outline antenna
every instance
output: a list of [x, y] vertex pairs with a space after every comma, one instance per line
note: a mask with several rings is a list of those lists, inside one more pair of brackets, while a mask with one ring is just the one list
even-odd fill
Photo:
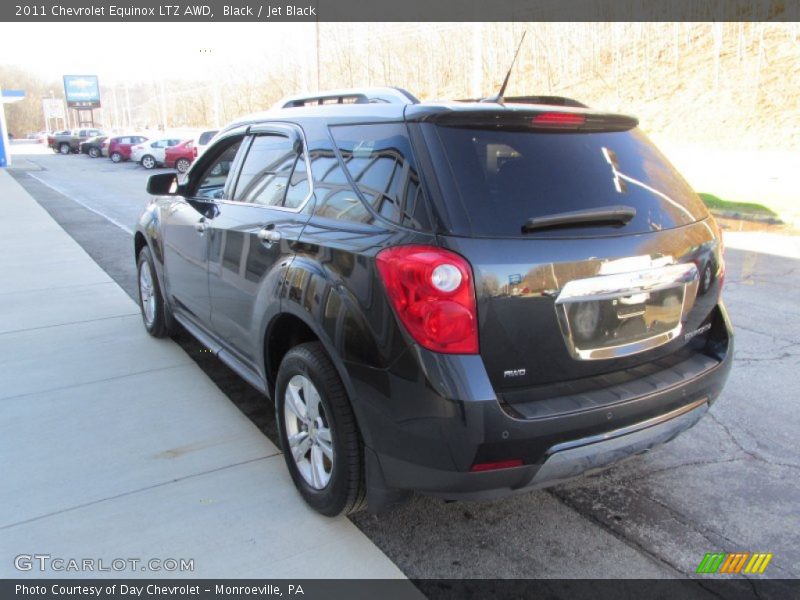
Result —
[[497, 103], [502, 102], [504, 94], [517, 58], [526, 34], [528, 30], [524, 30], [509, 69], [506, 75], [502, 85], [497, 95], [483, 99], [479, 102], [492, 103]]

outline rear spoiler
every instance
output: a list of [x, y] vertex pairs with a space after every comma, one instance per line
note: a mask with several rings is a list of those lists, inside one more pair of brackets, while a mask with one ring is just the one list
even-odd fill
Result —
[[445, 126], [484, 129], [495, 129], [499, 128], [519, 131], [540, 130], [572, 132], [605, 132], [626, 131], [638, 126], [638, 119], [631, 116], [618, 114], [567, 110], [559, 111], [542, 106], [539, 110], [509, 110], [505, 109], [491, 110], [448, 111], [425, 115], [421, 120]]

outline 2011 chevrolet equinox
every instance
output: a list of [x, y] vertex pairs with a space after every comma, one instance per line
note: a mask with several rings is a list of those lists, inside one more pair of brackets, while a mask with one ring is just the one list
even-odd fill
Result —
[[377, 511], [414, 490], [448, 499], [492, 498], [515, 491], [551, 485], [645, 451], [692, 426], [719, 395], [732, 362], [732, 329], [720, 296], [724, 273], [720, 231], [699, 198], [628, 116], [598, 112], [566, 98], [520, 98], [481, 102], [421, 103], [403, 89], [383, 88], [335, 92], [287, 100], [272, 110], [229, 125], [183, 177], [168, 173], [151, 176], [147, 187], [153, 197], [138, 222], [135, 247], [143, 322], [152, 336], [170, 335], [179, 323], [245, 379], [273, 400], [287, 466], [300, 493], [319, 513], [334, 515], [368, 506]]

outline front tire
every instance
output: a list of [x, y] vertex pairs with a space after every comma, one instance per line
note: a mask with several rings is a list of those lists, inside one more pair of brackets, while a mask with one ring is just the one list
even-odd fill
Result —
[[111, 161], [115, 163], [117, 163], [121, 162], [122, 158], [121, 154], [117, 152], [113, 152], [110, 156]]
[[154, 157], [150, 155], [145, 155], [141, 160], [141, 164], [144, 168], [150, 170], [156, 167], [156, 161]]
[[97, 148], [93, 147], [89, 149], [88, 153], [90, 158], [96, 158], [100, 156], [100, 150]]
[[190, 166], [190, 161], [184, 158], [180, 158], [176, 163], [176, 170], [182, 174], [187, 172]]
[[276, 411], [285, 461], [295, 486], [308, 504], [323, 515], [334, 516], [356, 512], [365, 505], [365, 490], [362, 442], [347, 394], [335, 369], [319, 341], [296, 346], [287, 353], [280, 366], [276, 384]]
[[175, 322], [170, 309], [166, 304], [157, 277], [153, 259], [148, 247], [143, 247], [139, 254], [137, 262], [137, 277], [139, 296], [139, 303], [144, 325], [149, 334], [158, 338], [173, 336], [176, 329]]
[[59, 145], [59, 153], [63, 155], [67, 155], [71, 153], [71, 148], [69, 144], [67, 143], [63, 143]]

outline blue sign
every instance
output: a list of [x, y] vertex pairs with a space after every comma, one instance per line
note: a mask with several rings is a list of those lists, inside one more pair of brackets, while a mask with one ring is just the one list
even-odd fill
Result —
[[[0, 168], [8, 166], [8, 162], [6, 154], [7, 151], [5, 133], [3, 129], [2, 122], [0, 122]], [[0, 106], [0, 110], [3, 110], [2, 106]]]
[[98, 77], [93, 75], [66, 75], [63, 77], [64, 83], [64, 89], [68, 107], [75, 108], [96, 108], [100, 107], [100, 94]]
[[3, 103], [10, 103], [25, 99], [26, 93], [24, 90], [10, 90], [4, 89], [0, 94]]

